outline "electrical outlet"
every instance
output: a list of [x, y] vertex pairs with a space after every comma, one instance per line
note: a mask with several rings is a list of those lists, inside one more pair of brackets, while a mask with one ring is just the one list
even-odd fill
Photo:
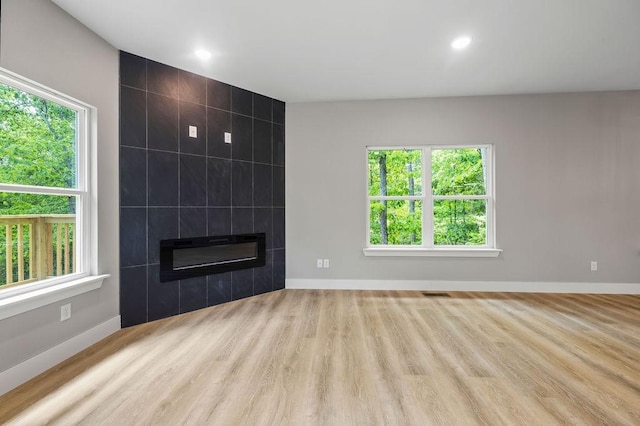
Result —
[[71, 317], [71, 305], [69, 302], [68, 304], [62, 305], [60, 308], [60, 321], [64, 321], [70, 319]]
[[330, 266], [329, 259], [324, 259], [323, 262], [323, 267], [325, 268], [329, 268]]
[[598, 267], [597, 261], [591, 261], [591, 271], [597, 271]]
[[193, 138], [197, 138], [198, 137], [197, 134], [198, 133], [197, 130], [198, 130], [196, 126], [189, 126], [189, 137]]
[[323, 266], [323, 260], [321, 259], [317, 259], [317, 268], [322, 268]]
[[231, 137], [231, 133], [227, 132], [225, 132], [224, 135], [224, 142], [228, 144], [230, 144], [232, 142]]

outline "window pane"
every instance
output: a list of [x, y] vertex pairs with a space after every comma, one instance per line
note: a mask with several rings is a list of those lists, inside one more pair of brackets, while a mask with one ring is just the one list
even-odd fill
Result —
[[76, 146], [77, 112], [66, 107], [4, 84], [0, 83], [0, 183], [76, 188]]
[[55, 276], [76, 272], [75, 258], [76, 244], [75, 224], [76, 220], [76, 197], [13, 193], [0, 192], [0, 285], [27, 283]]
[[486, 204], [485, 200], [436, 200], [434, 203], [434, 245], [486, 245]]
[[422, 194], [422, 150], [370, 150], [368, 153], [368, 163], [369, 175], [368, 194], [371, 196], [418, 196]]
[[434, 195], [486, 195], [486, 148], [461, 148], [459, 149], [432, 149], [432, 190]]
[[422, 201], [396, 200], [388, 200], [386, 201], [371, 201], [370, 206], [370, 244], [375, 245], [420, 245], [422, 241]]

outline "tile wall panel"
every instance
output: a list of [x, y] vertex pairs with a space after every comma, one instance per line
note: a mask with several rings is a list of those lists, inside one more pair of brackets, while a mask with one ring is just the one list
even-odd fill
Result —
[[[123, 327], [130, 326], [234, 300], [284, 288], [284, 102], [127, 53], [120, 52], [120, 146], [121, 284], [121, 311]], [[263, 267], [164, 283], [159, 282], [159, 244], [162, 239], [180, 238], [250, 232], [265, 232], [267, 236], [267, 264]], [[189, 137], [189, 125], [197, 128], [197, 137]], [[232, 133], [232, 144], [225, 143], [224, 132]]]

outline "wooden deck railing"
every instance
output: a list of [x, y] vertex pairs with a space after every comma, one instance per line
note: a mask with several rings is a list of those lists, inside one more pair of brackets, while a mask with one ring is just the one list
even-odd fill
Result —
[[55, 276], [67, 274], [74, 272], [76, 263], [75, 254], [75, 215], [52, 214], [48, 215], [0, 215], [0, 237], [4, 238], [4, 248], [0, 240], [0, 258], [4, 257], [5, 269], [4, 276], [0, 276], [0, 284], [13, 285], [23, 284]]

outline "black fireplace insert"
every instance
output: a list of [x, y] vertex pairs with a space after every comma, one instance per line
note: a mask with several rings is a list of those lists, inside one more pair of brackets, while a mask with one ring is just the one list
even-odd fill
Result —
[[251, 234], [216, 236], [165, 240], [160, 240], [160, 281], [164, 282], [249, 268], [265, 266], [266, 252], [265, 233]]

